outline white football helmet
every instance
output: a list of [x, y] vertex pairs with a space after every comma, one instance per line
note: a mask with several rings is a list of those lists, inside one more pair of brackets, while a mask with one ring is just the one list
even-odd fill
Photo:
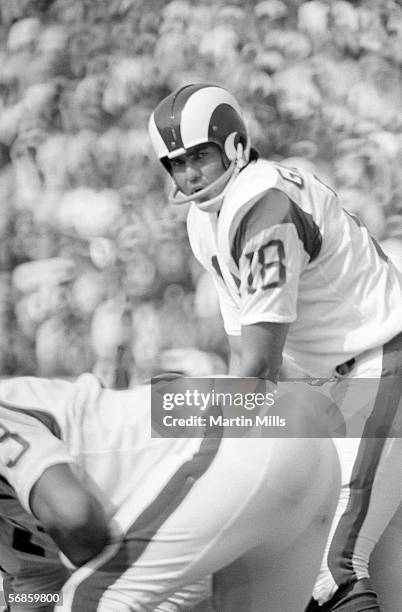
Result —
[[162, 100], [153, 113], [149, 122], [149, 131], [152, 144], [157, 155], [167, 171], [171, 174], [169, 160], [187, 153], [192, 147], [202, 144], [211, 143], [217, 145], [223, 155], [223, 159], [228, 166], [221, 176], [203, 189], [193, 194], [186, 196], [180, 192], [176, 185], [169, 199], [171, 203], [178, 204], [194, 201], [200, 209], [209, 212], [215, 212], [219, 210], [226, 192], [241, 169], [248, 163], [250, 154], [250, 144], [249, 137], [240, 106], [232, 94], [222, 87], [210, 84], [191, 84], [177, 90]]

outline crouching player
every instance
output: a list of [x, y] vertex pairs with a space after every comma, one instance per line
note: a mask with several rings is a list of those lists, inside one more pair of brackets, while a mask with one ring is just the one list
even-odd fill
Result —
[[83, 375], [76, 383], [36, 378], [16, 378], [0, 384], [0, 560], [9, 608], [21, 612], [38, 605], [41, 612], [53, 609], [54, 602], [29, 602], [35, 594], [57, 594], [64, 599], [55, 609], [65, 612], [139, 612], [189, 609], [208, 595], [206, 577], [254, 548], [263, 546], [272, 561], [269, 572], [270, 596], [259, 612], [299, 612], [308, 602], [321, 560], [339, 493], [339, 468], [336, 452], [330, 438], [310, 438], [315, 423], [306, 412], [293, 422], [292, 438], [227, 438], [207, 430], [203, 438], [151, 438], [150, 386], [124, 391], [103, 389], [92, 375]]

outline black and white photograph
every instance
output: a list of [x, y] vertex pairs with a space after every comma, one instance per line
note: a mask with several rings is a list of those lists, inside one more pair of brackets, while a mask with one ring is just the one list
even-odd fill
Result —
[[0, 612], [402, 612], [402, 0], [0, 0]]

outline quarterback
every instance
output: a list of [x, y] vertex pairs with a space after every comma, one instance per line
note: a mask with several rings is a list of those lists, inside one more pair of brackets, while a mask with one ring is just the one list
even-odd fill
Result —
[[[376, 543], [401, 504], [402, 496], [402, 462], [401, 439], [391, 435], [393, 425], [401, 417], [402, 355], [401, 276], [359, 220], [342, 208], [336, 193], [313, 174], [260, 158], [252, 147], [240, 106], [231, 93], [216, 84], [185, 85], [162, 100], [151, 116], [149, 124], [150, 137], [157, 156], [174, 181], [170, 201], [175, 204], [191, 203], [188, 216], [188, 236], [195, 256], [214, 278], [223, 318], [231, 349], [231, 373], [244, 377], [249, 376], [277, 380], [283, 359], [301, 376], [327, 380], [332, 395], [343, 395], [342, 410], [346, 425], [346, 436], [335, 440], [342, 466], [342, 489], [328, 544], [308, 610], [355, 612], [381, 609], [369, 575], [369, 558]], [[364, 391], [356, 425], [356, 392], [350, 392], [364, 378], [373, 382], [369, 396]], [[389, 611], [402, 610], [401, 586], [395, 585], [395, 601], [386, 604]]]
[[[202, 438], [151, 438], [150, 385], [124, 391], [103, 389], [96, 378], [87, 373], [74, 382], [25, 377], [0, 382], [0, 562], [6, 596], [11, 611], [27, 612], [33, 607], [32, 601], [59, 602], [55, 609], [61, 612], [174, 612], [187, 610], [209, 596], [209, 575], [256, 547], [272, 560], [265, 578], [270, 587], [270, 595], [257, 612], [298, 612], [301, 602], [307, 604], [325, 546], [340, 489], [339, 461], [330, 438], [313, 438], [306, 449], [301, 438], [311, 434], [311, 421], [302, 413], [291, 434], [295, 437], [278, 439], [227, 438], [207, 427]], [[47, 612], [54, 607], [44, 603], [34, 609]], [[295, 567], [295, 560], [304, 556], [304, 568]], [[233, 606], [232, 611], [244, 612], [244, 608]]]

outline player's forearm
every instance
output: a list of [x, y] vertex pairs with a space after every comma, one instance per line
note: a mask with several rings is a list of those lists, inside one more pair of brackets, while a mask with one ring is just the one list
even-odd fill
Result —
[[30, 505], [33, 513], [40, 522], [45, 531], [51, 536], [64, 555], [76, 566], [82, 565], [98, 554], [108, 542], [109, 536], [108, 518], [104, 509], [100, 502], [85, 488], [83, 484], [75, 475], [68, 464], [60, 464], [49, 467], [35, 483], [30, 496]]
[[277, 382], [282, 362], [282, 354], [289, 325], [285, 323], [277, 323], [265, 322], [242, 327], [241, 358], [238, 376], [243, 377], [255, 377]]
[[232, 353], [230, 358], [229, 367], [229, 375], [242, 378], [251, 377], [266, 379], [276, 383], [279, 375], [280, 365], [276, 363], [267, 362], [265, 358], [258, 358], [253, 355], [244, 355]]
[[229, 375], [234, 376], [238, 376], [239, 374], [238, 373], [240, 369], [240, 364], [241, 362], [240, 355], [232, 351], [230, 355], [229, 364], [229, 372], [228, 370]]

